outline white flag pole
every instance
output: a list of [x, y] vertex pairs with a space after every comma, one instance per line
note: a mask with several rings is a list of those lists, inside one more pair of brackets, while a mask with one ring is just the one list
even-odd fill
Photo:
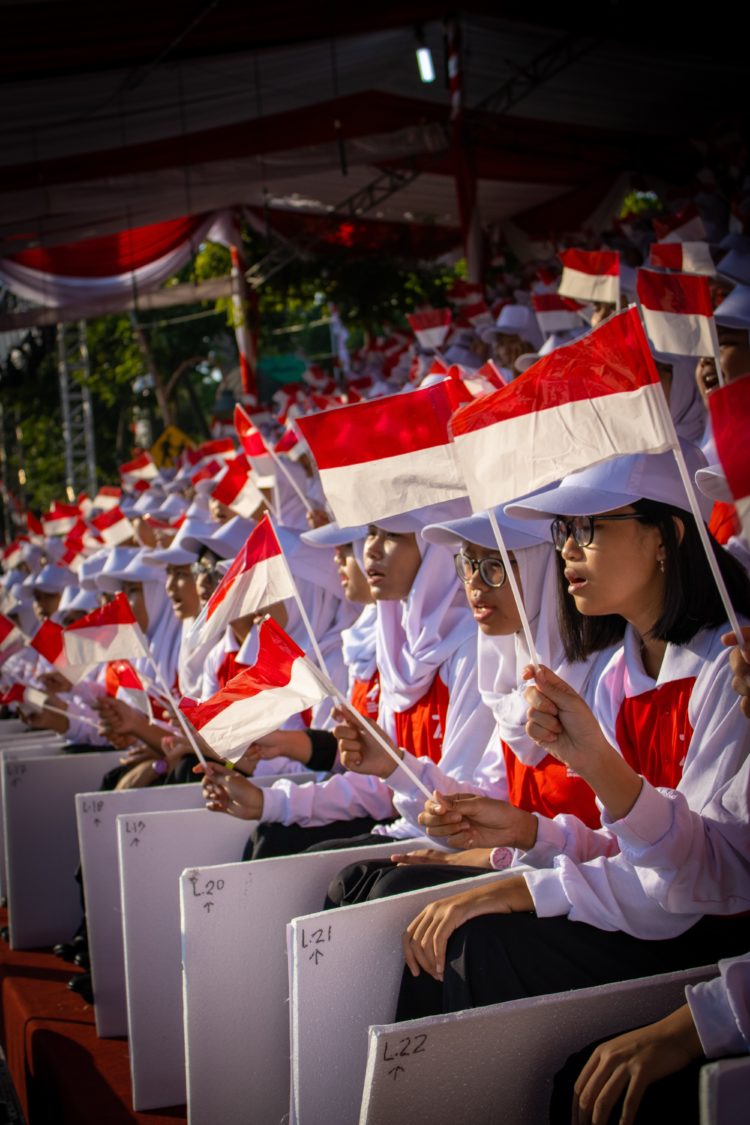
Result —
[[740, 647], [745, 643], [736, 613], [732, 605], [726, 585], [711, 544], [699, 505], [694, 483], [689, 472], [667, 403], [666, 398], [663, 393], [658, 398], [666, 431], [672, 443], [672, 449], [687, 496], [691, 510], [706, 557], [727, 615], [728, 621]]
[[540, 663], [522, 597], [502, 534], [493, 510], [488, 509], [487, 513], [502, 559], [506, 572], [506, 576], [511, 588], [519, 614], [531, 662], [536, 669]]
[[290, 473], [280, 458], [275, 452], [270, 445], [267, 445], [268, 452], [278, 470], [280, 470], [303, 504], [308, 513], [312, 513], [313, 509], [312, 505]]

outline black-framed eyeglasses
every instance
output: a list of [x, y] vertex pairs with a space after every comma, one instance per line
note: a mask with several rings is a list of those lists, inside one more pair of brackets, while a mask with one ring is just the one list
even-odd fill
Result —
[[557, 551], [562, 551], [567, 540], [572, 537], [578, 547], [582, 548], [590, 546], [594, 539], [596, 523], [602, 521], [643, 520], [648, 517], [638, 513], [626, 513], [622, 514], [587, 516], [576, 516], [570, 519], [557, 517], [552, 521], [550, 526], [553, 543]]
[[478, 570], [481, 581], [488, 587], [499, 588], [504, 585], [506, 578], [506, 569], [501, 559], [490, 557], [486, 557], [479, 560], [471, 557], [461, 551], [454, 556], [456, 572], [460, 580], [465, 584], [471, 581], [473, 574]]

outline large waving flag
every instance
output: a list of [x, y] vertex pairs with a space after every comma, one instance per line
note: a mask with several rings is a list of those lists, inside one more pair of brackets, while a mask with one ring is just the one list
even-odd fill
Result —
[[532, 492], [576, 470], [625, 454], [665, 451], [673, 447], [673, 431], [665, 421], [666, 402], [636, 308], [631, 308], [606, 320], [598, 329], [540, 359], [510, 385], [460, 409], [450, 422], [457, 454], [474, 510], [484, 510]]
[[747, 442], [750, 429], [750, 374], [715, 389], [707, 396], [715, 445], [746, 536], [750, 533], [750, 459], [747, 454]]
[[714, 338], [713, 309], [708, 277], [681, 273], [662, 273], [640, 268], [637, 274], [637, 291], [644, 323], [650, 342], [656, 351], [689, 356], [713, 356], [718, 349]]
[[281, 547], [270, 519], [266, 514], [258, 523], [235, 558], [231, 566], [192, 625], [187, 640], [190, 650], [203, 652], [220, 638], [230, 621], [257, 611], [276, 602], [295, 596], [296, 590]]
[[126, 660], [149, 655], [147, 645], [125, 595], [120, 593], [110, 602], [86, 615], [64, 628], [46, 619], [30, 641], [30, 646], [63, 672], [69, 680], [77, 681], [91, 668], [111, 660]]
[[325, 679], [291, 638], [270, 618], [259, 627], [259, 644], [256, 662], [228, 681], [224, 688], [201, 704], [184, 698], [179, 706], [195, 728], [215, 752], [236, 762], [250, 743], [276, 729], [289, 717], [324, 700], [330, 693]]
[[383, 518], [466, 495], [466, 489], [452, 453], [448, 425], [452, 412], [472, 396], [459, 379], [447, 379], [432, 386], [300, 418], [296, 422], [315, 459], [326, 498], [339, 525], [348, 526], [371, 523]]
[[620, 290], [620, 272], [619, 251], [586, 251], [575, 249], [568, 249], [559, 254], [564, 268], [558, 289], [558, 295], [584, 301], [614, 303], [618, 302]]
[[716, 274], [716, 268], [707, 242], [660, 242], [651, 244], [650, 251], [650, 263], [653, 267], [687, 273], [712, 275]]

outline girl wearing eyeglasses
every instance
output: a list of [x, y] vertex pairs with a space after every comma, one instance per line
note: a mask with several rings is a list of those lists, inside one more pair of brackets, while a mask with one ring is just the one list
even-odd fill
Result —
[[[663, 794], [675, 791], [699, 814], [739, 770], [750, 749], [750, 735], [731, 686], [732, 674], [720, 636], [727, 629], [725, 613], [700, 542], [672, 453], [621, 458], [568, 477], [559, 486], [506, 509], [511, 515], [552, 519], [552, 535], [560, 553], [561, 620], [568, 659], [582, 658], [622, 637], [623, 644], [600, 678], [593, 712], [572, 686], [543, 666], [528, 691], [528, 735], [591, 785], [602, 807], [602, 829], [592, 830], [573, 817], [537, 818], [536, 831], [515, 854], [533, 869], [431, 904], [412, 921], [404, 934], [405, 972], [399, 1006], [400, 1018], [485, 1004], [703, 964], [747, 949], [749, 920], [702, 916], [736, 911], [718, 871], [712, 891], [692, 911], [670, 912], [655, 870], [638, 867], [638, 849], [652, 847], [670, 827], [663, 813]], [[750, 613], [750, 584], [744, 570], [720, 547], [713, 547], [737, 612]], [[692, 472], [703, 461], [697, 450], [684, 448]]]
[[[484, 514], [427, 526], [422, 532], [422, 540], [452, 549], [457, 572], [478, 629], [477, 650], [478, 680], [483, 702], [492, 712], [496, 725], [484, 755], [474, 774], [461, 780], [445, 772], [442, 764], [409, 759], [409, 765], [431, 789], [440, 791], [446, 807], [435, 801], [435, 811], [422, 812], [418, 818], [429, 834], [439, 835], [450, 849], [424, 848], [385, 860], [357, 862], [340, 871], [330, 885], [326, 906], [337, 906], [377, 898], [476, 874], [478, 869], [506, 868], [512, 860], [512, 851], [501, 845], [523, 830], [526, 820], [534, 824], [533, 811], [552, 816], [564, 812], [574, 814], [592, 828], [600, 823], [593, 792], [588, 785], [530, 739], [525, 730], [527, 710], [521, 673], [530, 660], [518, 610], [489, 518]], [[496, 516], [511, 558], [535, 642], [543, 660], [586, 692], [614, 650], [570, 666], [565, 658], [557, 618], [557, 566], [547, 521], [532, 523], [510, 519], [497, 509]], [[476, 821], [485, 806], [500, 827], [486, 842]], [[463, 818], [462, 807], [470, 809], [470, 819]], [[352, 750], [344, 753], [341, 761], [346, 765]], [[440, 831], [431, 832], [433, 815]]]

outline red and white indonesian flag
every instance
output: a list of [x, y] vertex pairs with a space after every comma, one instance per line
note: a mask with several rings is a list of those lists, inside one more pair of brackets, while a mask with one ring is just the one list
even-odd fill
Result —
[[263, 436], [250, 417], [241, 405], [237, 404], [234, 411], [234, 426], [243, 450], [254, 470], [261, 476], [273, 475], [275, 471], [273, 459]]
[[122, 489], [116, 486], [102, 486], [94, 498], [92, 506], [102, 512], [106, 512], [118, 507], [122, 498]]
[[695, 203], [689, 203], [680, 211], [661, 219], [653, 219], [653, 228], [660, 242], [684, 242], [690, 240], [705, 240], [706, 236], [705, 226]]
[[45, 536], [64, 536], [71, 532], [76, 526], [80, 519], [80, 511], [76, 505], [63, 504], [53, 500], [48, 512], [42, 515], [41, 521]]
[[575, 249], [568, 249], [558, 255], [564, 267], [558, 290], [559, 295], [587, 302], [615, 303], [619, 300], [620, 288], [620, 272], [619, 251], [586, 251]]
[[63, 628], [46, 619], [29, 642], [32, 647], [73, 681], [80, 679], [88, 669], [111, 660], [140, 658], [148, 655], [147, 644], [124, 594], [118, 594], [112, 601]]
[[158, 469], [150, 455], [145, 452], [138, 457], [130, 461], [119, 466], [119, 472], [121, 477], [129, 483], [142, 482], [149, 482], [155, 479], [158, 475]]
[[251, 742], [276, 729], [291, 716], [324, 700], [330, 694], [327, 682], [292, 639], [270, 618], [259, 627], [259, 646], [256, 662], [228, 681], [225, 687], [201, 704], [184, 698], [179, 705], [193, 726], [216, 753], [236, 762]]
[[583, 306], [578, 302], [557, 293], [536, 293], [531, 296], [532, 307], [536, 315], [539, 326], [542, 332], [548, 335], [582, 327], [584, 322], [580, 313]]
[[457, 457], [464, 474], [472, 505], [477, 512], [507, 502], [554, 482], [572, 472], [624, 454], [665, 451], [673, 447], [673, 430], [665, 419], [666, 403], [637, 310], [633, 307], [607, 320], [598, 329], [542, 358], [508, 386], [457, 411], [451, 423]]
[[707, 242], [660, 242], [650, 245], [650, 263], [653, 267], [694, 274], [715, 275], [716, 269]]
[[27, 638], [21, 629], [19, 629], [12, 620], [3, 614], [0, 614], [0, 665], [2, 663], [21, 648], [27, 643]]
[[40, 542], [43, 538], [44, 534], [44, 530], [40, 519], [30, 512], [27, 512], [26, 517], [28, 534], [33, 542]]
[[712, 430], [717, 452], [736, 506], [745, 536], [750, 535], [750, 459], [747, 453], [748, 434], [750, 430], [750, 375], [746, 375], [713, 390], [708, 397], [708, 401]]
[[264, 501], [263, 495], [250, 478], [250, 465], [244, 456], [239, 456], [230, 462], [211, 492], [213, 499], [231, 509], [238, 515], [250, 519]]
[[459, 379], [447, 379], [432, 386], [301, 418], [297, 422], [317, 464], [323, 489], [334, 516], [340, 526], [367, 524], [383, 518], [466, 495], [466, 489], [453, 455], [448, 429], [451, 414], [462, 403], [470, 400], [470, 393]]
[[715, 351], [713, 332], [713, 308], [708, 278], [704, 276], [663, 273], [641, 269], [637, 272], [637, 292], [643, 319], [650, 342], [656, 351], [689, 356], [712, 356]]
[[119, 507], [117, 506], [92, 519], [91, 522], [101, 536], [106, 546], [115, 547], [135, 537], [135, 532], [132, 524]]
[[427, 350], [435, 350], [440, 349], [450, 329], [452, 314], [450, 309], [430, 309], [420, 312], [407, 315], [407, 319], [421, 347]]
[[267, 515], [260, 520], [235, 558], [231, 566], [191, 627], [187, 641], [190, 650], [203, 650], [217, 641], [232, 620], [250, 614], [295, 595], [296, 590], [281, 547], [270, 519]]
[[125, 660], [109, 661], [105, 675], [105, 686], [107, 694], [123, 701], [151, 719], [153, 718], [153, 711], [150, 698], [146, 687], [138, 674], [129, 662]]

